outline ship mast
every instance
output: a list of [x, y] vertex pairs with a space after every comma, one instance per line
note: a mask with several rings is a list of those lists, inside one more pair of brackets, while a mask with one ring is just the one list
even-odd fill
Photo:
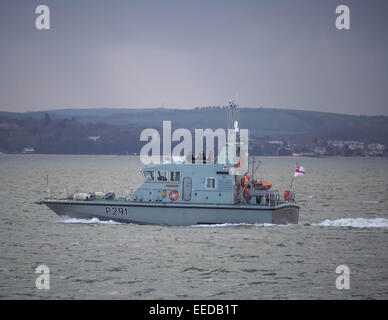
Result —
[[[240, 133], [240, 111], [238, 106], [233, 100], [229, 100], [227, 110], [227, 127], [228, 131], [232, 130], [234, 134], [230, 138], [228, 133], [227, 150], [227, 162], [229, 167], [233, 167], [237, 170], [241, 162], [231, 161], [230, 162], [232, 156], [235, 157], [240, 158], [241, 144], [242, 143]], [[239, 181], [241, 177], [238, 173], [237, 175], [235, 169], [235, 184]]]
[[227, 128], [230, 129], [234, 129], [236, 133], [239, 133], [240, 114], [239, 110], [238, 105], [233, 102], [233, 100], [229, 100], [228, 103], [227, 122]]
[[[227, 147], [226, 152], [227, 150], [227, 159], [226, 163], [227, 163], [229, 167], [236, 165], [234, 161], [230, 162], [232, 155], [240, 156], [240, 129], [239, 125], [240, 121], [240, 115], [238, 105], [233, 102], [233, 100], [229, 100], [227, 110], [227, 126], [228, 132]], [[233, 131], [234, 135], [229, 136], [229, 130]]]

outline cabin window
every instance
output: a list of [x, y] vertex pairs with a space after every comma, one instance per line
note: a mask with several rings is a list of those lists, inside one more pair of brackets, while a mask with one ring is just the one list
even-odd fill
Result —
[[180, 181], [180, 171], [170, 171], [170, 181]]
[[154, 171], [145, 171], [143, 172], [144, 178], [144, 180], [147, 182], [151, 182], [155, 180], [155, 175]]
[[215, 178], [207, 178], [206, 181], [206, 188], [211, 189], [215, 189]]
[[157, 173], [157, 181], [166, 181], [168, 180], [168, 176], [167, 171], [163, 170], [158, 170]]

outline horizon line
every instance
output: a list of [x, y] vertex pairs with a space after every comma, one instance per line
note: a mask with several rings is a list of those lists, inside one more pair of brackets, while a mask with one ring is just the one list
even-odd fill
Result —
[[[225, 105], [206, 105], [202, 106], [190, 107], [185, 108], [172, 106], [146, 107], [129, 107], [119, 106], [103, 107], [99, 106], [91, 107], [76, 106], [62, 107], [55, 109], [29, 110], [25, 111], [15, 111], [1, 110], [4, 107], [0, 107], [0, 112], [9, 113], [23, 114], [32, 113], [50, 112], [70, 110], [93, 110], [97, 109], [102, 110], [148, 110], [163, 109], [184, 111], [194, 110], [198, 108], [228, 107]], [[280, 110], [321, 113], [330, 114], [351, 116], [380, 117], [388, 117], [388, 115], [378, 114], [369, 115], [365, 114], [359, 114], [343, 113], [328, 111], [323, 111], [300, 109], [295, 109], [295, 107], [284, 107], [262, 106], [238, 106], [242, 109], [261, 109]]]

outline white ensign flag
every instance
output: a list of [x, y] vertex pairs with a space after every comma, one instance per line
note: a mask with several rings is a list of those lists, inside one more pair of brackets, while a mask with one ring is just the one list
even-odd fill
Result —
[[305, 171], [304, 167], [298, 165], [296, 168], [296, 170], [294, 174], [294, 177], [298, 176], [302, 176], [305, 175]]

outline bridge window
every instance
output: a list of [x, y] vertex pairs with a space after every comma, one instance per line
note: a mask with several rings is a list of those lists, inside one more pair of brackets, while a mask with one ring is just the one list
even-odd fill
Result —
[[158, 170], [157, 173], [157, 181], [167, 181], [168, 179], [168, 174], [166, 170]]
[[206, 181], [206, 188], [209, 189], [215, 189], [215, 178], [207, 178]]
[[170, 171], [170, 181], [180, 181], [180, 171]]
[[155, 175], [154, 171], [144, 171], [143, 173], [145, 182], [151, 182], [155, 180]]

